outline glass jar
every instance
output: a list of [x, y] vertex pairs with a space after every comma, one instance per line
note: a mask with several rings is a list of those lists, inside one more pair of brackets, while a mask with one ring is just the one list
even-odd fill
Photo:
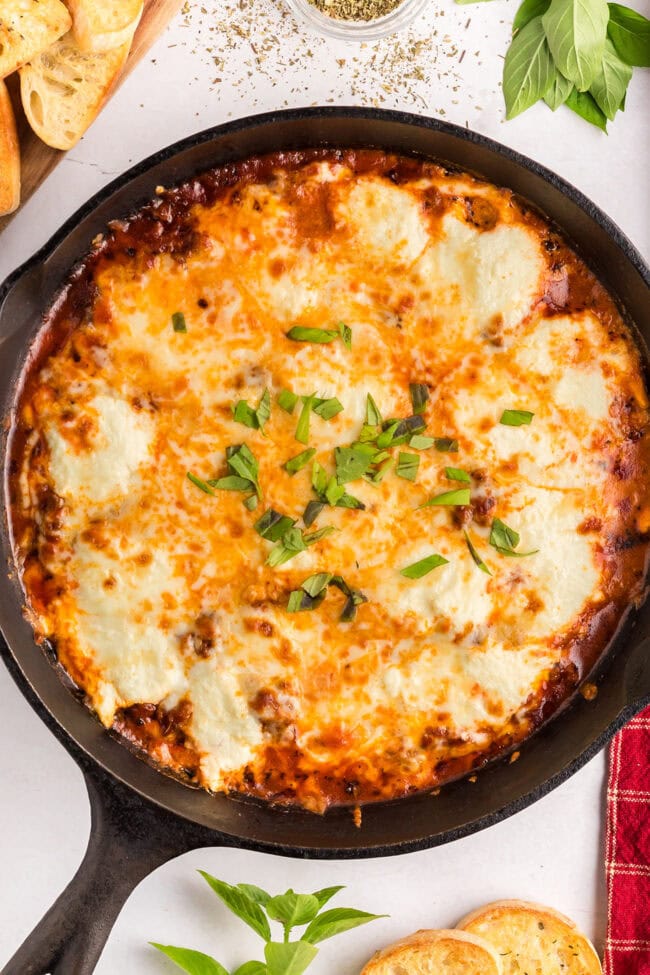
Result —
[[431, 0], [404, 0], [394, 9], [382, 17], [368, 21], [358, 21], [338, 19], [324, 14], [309, 0], [285, 0], [298, 19], [326, 37], [356, 41], [369, 41], [381, 38], [406, 28], [426, 7]]

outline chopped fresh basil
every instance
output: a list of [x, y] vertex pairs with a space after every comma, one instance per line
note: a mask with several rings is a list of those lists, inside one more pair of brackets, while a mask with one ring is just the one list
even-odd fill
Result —
[[256, 510], [258, 503], [258, 499], [256, 495], [252, 495], [245, 499], [243, 503], [246, 508], [250, 511]]
[[268, 554], [266, 561], [271, 567], [276, 567], [288, 561], [300, 552], [307, 548], [302, 532], [299, 528], [291, 527], [275, 544]]
[[336, 477], [339, 485], [361, 478], [368, 470], [372, 464], [377, 451], [371, 445], [359, 443], [348, 447], [338, 447], [334, 450], [336, 473]]
[[267, 540], [275, 542], [282, 538], [286, 532], [290, 530], [295, 524], [295, 519], [285, 516], [270, 508], [255, 522], [254, 527], [258, 534]]
[[229, 475], [222, 478], [209, 481], [210, 486], [219, 490], [238, 491], [249, 491], [251, 487], [251, 483], [250, 479], [242, 477], [238, 475]]
[[324, 495], [328, 485], [328, 476], [325, 470], [318, 462], [314, 462], [312, 469], [312, 486], [315, 492], [320, 496]]
[[335, 527], [331, 525], [328, 525], [316, 531], [304, 536], [305, 545], [309, 546], [314, 544], [337, 531]]
[[383, 431], [376, 437], [376, 443], [379, 448], [383, 448], [388, 447], [392, 444], [393, 438], [400, 422], [399, 420], [385, 421]]
[[318, 596], [329, 584], [332, 578], [332, 573], [325, 572], [321, 572], [310, 576], [301, 583], [301, 587], [307, 594], [313, 598]]
[[328, 330], [317, 328], [298, 326], [293, 326], [286, 334], [287, 338], [293, 341], [300, 342], [307, 342], [321, 344], [330, 343], [340, 336], [340, 330]]
[[434, 438], [434, 448], [440, 452], [448, 452], [453, 453], [458, 452], [459, 447], [457, 439], [445, 438]]
[[323, 600], [325, 594], [321, 593], [318, 597], [312, 597], [302, 589], [292, 591], [289, 596], [287, 607], [287, 612], [296, 612], [312, 610], [318, 607]]
[[232, 472], [237, 475], [250, 481], [259, 497], [261, 497], [261, 490], [258, 479], [259, 471], [258, 462], [246, 444], [230, 446], [226, 448], [226, 457], [227, 463]]
[[414, 434], [407, 443], [412, 449], [425, 450], [431, 448], [435, 442], [435, 438], [419, 434]]
[[304, 468], [314, 456], [316, 452], [316, 448], [308, 448], [297, 455], [291, 458], [281, 466], [292, 476]]
[[377, 424], [377, 425], [364, 424], [359, 434], [358, 441], [360, 443], [372, 443], [376, 441], [381, 432], [381, 426]]
[[337, 499], [335, 506], [338, 507], [348, 509], [365, 510], [365, 504], [357, 498], [345, 492], [345, 493]]
[[429, 390], [427, 384], [415, 383], [410, 383], [409, 387], [413, 409], [413, 414], [418, 415], [424, 413], [429, 399]]
[[534, 413], [526, 410], [513, 410], [505, 409], [502, 414], [499, 422], [504, 425], [513, 426], [529, 425], [534, 417]]
[[461, 488], [444, 492], [429, 499], [419, 507], [423, 508], [431, 506], [462, 506], [469, 505], [470, 501], [470, 488]]
[[265, 389], [256, 408], [252, 408], [246, 400], [239, 400], [232, 408], [234, 420], [252, 429], [258, 429], [263, 431], [265, 424], [269, 419], [271, 410], [269, 389]]
[[466, 471], [452, 467], [445, 467], [445, 471], [446, 477], [450, 480], [467, 483], [471, 483], [470, 475]]
[[533, 550], [526, 552], [516, 552], [515, 549], [518, 545], [520, 541], [520, 537], [518, 533], [496, 517], [492, 523], [489, 540], [489, 542], [500, 554], [510, 557], [525, 557], [536, 553], [540, 550]]
[[270, 417], [271, 411], [271, 403], [269, 391], [267, 387], [264, 391], [256, 409], [256, 416], [260, 431], [263, 431], [266, 423]]
[[350, 622], [354, 620], [359, 605], [368, 601], [368, 598], [360, 590], [352, 589], [341, 576], [337, 575], [332, 577], [330, 584], [338, 588], [347, 597], [340, 618], [340, 622]]
[[326, 399], [316, 399], [312, 408], [313, 412], [318, 415], [324, 420], [328, 421], [343, 411], [344, 407], [336, 397]]
[[314, 522], [325, 506], [325, 502], [313, 500], [307, 503], [303, 516], [303, 521], [306, 527], [310, 527]]
[[298, 395], [287, 389], [282, 389], [277, 397], [277, 403], [283, 410], [289, 414], [292, 414], [299, 399]]
[[187, 474], [187, 478], [202, 491], [207, 494], [214, 496], [214, 492], [211, 488], [208, 483], [204, 481], [200, 478], [192, 473], [188, 471]]
[[397, 476], [410, 481], [415, 481], [417, 476], [420, 460], [420, 455], [400, 452], [398, 455], [398, 459], [396, 471]]
[[422, 416], [417, 415], [413, 415], [402, 420], [390, 419], [384, 422], [383, 427], [383, 431], [377, 438], [376, 442], [378, 447], [382, 449], [388, 447], [397, 446], [405, 443], [411, 439], [413, 434], [424, 429], [426, 425]]
[[479, 569], [488, 575], [492, 575], [492, 573], [486, 564], [481, 558], [478, 552], [472, 542], [466, 530], [465, 529], [464, 534], [468, 549], [473, 560]]
[[174, 312], [171, 319], [172, 323], [173, 331], [179, 333], [187, 333], [187, 327], [185, 317], [182, 312]]
[[335, 576], [327, 572], [321, 572], [310, 576], [301, 583], [301, 588], [291, 592], [287, 605], [287, 612], [296, 612], [315, 609], [324, 600], [328, 586], [332, 585], [340, 589], [347, 598], [340, 617], [340, 622], [349, 622], [353, 620], [358, 606], [367, 601], [367, 597], [359, 590], [351, 589], [341, 576]]
[[434, 553], [400, 570], [400, 574], [411, 579], [417, 579], [421, 578], [436, 568], [445, 564], [448, 564], [448, 560], [442, 556]]
[[[394, 458], [389, 457], [382, 462], [378, 468], [371, 472], [364, 475], [364, 479], [373, 484], [377, 485], [381, 483], [394, 465]], [[376, 457], [375, 462], [376, 464], [378, 462]], [[416, 478], [407, 478], [413, 480]], [[402, 474], [401, 476], [406, 476]]]
[[350, 351], [352, 347], [352, 333], [351, 328], [344, 323], [339, 321], [338, 327], [341, 338], [344, 345]]
[[381, 426], [383, 421], [382, 416], [371, 394], [368, 393], [366, 400], [366, 425], [371, 426]]
[[315, 393], [303, 399], [303, 406], [299, 418], [295, 434], [295, 439], [300, 442], [306, 445], [309, 439], [310, 417], [313, 404], [316, 398]]
[[345, 488], [338, 483], [337, 479], [333, 476], [328, 480], [324, 495], [327, 501], [331, 506], [335, 506], [343, 495], [345, 494]]

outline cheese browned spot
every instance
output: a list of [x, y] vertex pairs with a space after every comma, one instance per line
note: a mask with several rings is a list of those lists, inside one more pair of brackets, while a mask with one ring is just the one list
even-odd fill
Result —
[[[227, 789], [322, 810], [332, 803], [386, 799], [434, 786], [476, 767], [523, 739], [565, 699], [604, 649], [631, 598], [641, 593], [649, 523], [647, 402], [637, 350], [611, 298], [556, 233], [508, 191], [428, 163], [372, 152], [315, 151], [260, 158], [208, 173], [106, 231], [53, 308], [26, 376], [13, 435], [12, 521], [28, 609], [38, 637], [49, 642], [102, 719], [165, 766], [215, 790]], [[425, 435], [457, 442], [457, 451], [388, 448], [420, 455], [415, 482], [389, 472], [378, 485], [359, 477], [344, 486], [364, 508], [324, 507], [310, 531], [330, 525], [337, 530], [274, 569], [265, 562], [271, 546], [253, 527], [268, 508], [300, 521], [311, 492], [311, 462], [292, 477], [281, 466], [307, 447], [294, 438], [302, 403], [289, 415], [275, 403], [280, 390], [339, 400], [344, 409], [329, 420], [311, 414], [309, 444], [329, 477], [334, 473], [333, 450], [359, 438], [369, 393], [386, 419], [411, 415], [410, 383], [426, 385]], [[204, 482], [227, 475], [227, 448], [245, 443], [257, 459], [262, 500], [254, 513], [241, 503], [248, 494], [215, 489], [211, 496], [187, 478], [188, 471]], [[351, 623], [339, 621], [346, 595], [332, 585], [313, 611], [288, 613], [289, 594], [316, 572], [333, 573], [367, 597]], [[240, 400], [257, 405], [269, 389], [272, 413], [262, 432], [234, 421], [232, 406]], [[339, 337], [325, 345], [290, 341], [289, 328], [338, 329], [341, 322], [352, 330], [351, 350]], [[501, 554], [489, 542], [495, 517], [519, 534], [521, 558]], [[469, 485], [470, 505], [420, 507], [434, 495]], [[448, 561], [419, 578], [407, 578], [399, 571], [435, 553]], [[514, 427], [499, 422], [505, 409], [534, 413], [532, 423]], [[448, 478], [447, 466], [469, 473], [469, 484]], [[182, 311], [188, 331], [174, 332], [171, 316]], [[465, 532], [489, 572], [480, 571], [468, 547]]]

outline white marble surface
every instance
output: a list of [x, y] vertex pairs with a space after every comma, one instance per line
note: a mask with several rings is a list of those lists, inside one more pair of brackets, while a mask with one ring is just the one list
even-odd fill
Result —
[[[539, 160], [581, 188], [611, 215], [648, 259], [650, 255], [650, 196], [648, 189], [650, 71], [635, 71], [625, 110], [606, 137], [562, 108], [554, 116], [541, 105], [512, 122], [504, 123], [499, 78], [514, 6], [513, 0], [459, 7], [447, 0], [435, 2], [409, 35], [359, 49], [341, 42], [326, 42], [296, 27], [281, 0], [204, 0], [179, 17], [110, 103], [81, 143], [71, 152], [0, 238], [0, 279], [34, 251], [92, 193], [137, 160], [176, 139], [229, 118], [280, 107], [316, 104], [377, 104], [438, 116], [481, 131]], [[99, 975], [170, 975], [176, 969], [145, 946], [148, 939], [183, 944], [214, 953], [229, 968], [257, 954], [255, 936], [229, 917], [194, 871], [202, 867], [228, 880], [254, 882], [278, 892], [289, 886], [303, 890], [341, 883], [349, 886], [339, 901], [392, 916], [325, 944], [311, 970], [316, 975], [354, 975], [374, 948], [421, 926], [449, 926], [470, 908], [496, 897], [520, 897], [546, 902], [572, 915], [599, 944], [604, 936], [605, 903], [602, 861], [604, 761], [602, 754], [562, 787], [520, 815], [479, 834], [440, 849], [379, 861], [302, 862], [241, 851], [210, 849], [189, 854], [159, 869], [139, 886], [123, 910], [97, 969]], [[82, 857], [90, 827], [83, 782], [77, 768], [28, 707], [4, 670], [0, 668], [0, 864], [0, 967], [68, 881]]]

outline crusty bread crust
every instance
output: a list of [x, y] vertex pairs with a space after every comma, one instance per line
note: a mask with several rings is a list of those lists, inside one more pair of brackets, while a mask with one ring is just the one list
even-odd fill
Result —
[[122, 71], [130, 49], [130, 42], [104, 53], [89, 54], [80, 50], [70, 32], [32, 62], [20, 69], [22, 103], [29, 123], [36, 134], [48, 145], [56, 149], [67, 150], [74, 146], [97, 116]]
[[20, 200], [20, 187], [21, 183], [19, 146], [13, 110], [8, 91], [4, 82], [0, 79], [0, 216], [13, 212], [18, 207]]
[[467, 932], [444, 930], [421, 930], [406, 938], [375, 953], [362, 971], [360, 975], [503, 975], [500, 960], [492, 946], [481, 938]]
[[503, 962], [504, 975], [511, 975], [525, 971], [533, 975], [555, 975], [560, 971], [565, 975], [602, 975], [602, 968], [597, 952], [587, 937], [582, 934], [572, 920], [554, 909], [534, 903], [517, 900], [504, 900], [491, 903], [469, 914], [459, 922], [458, 928], [477, 935], [493, 944]]
[[70, 29], [72, 21], [66, 6], [59, 0], [2, 0], [0, 7], [0, 79], [4, 78], [49, 47]]
[[66, 0], [73, 19], [73, 33], [80, 49], [87, 52], [100, 52], [110, 50], [131, 42], [141, 17], [143, 8], [143, 0]]

